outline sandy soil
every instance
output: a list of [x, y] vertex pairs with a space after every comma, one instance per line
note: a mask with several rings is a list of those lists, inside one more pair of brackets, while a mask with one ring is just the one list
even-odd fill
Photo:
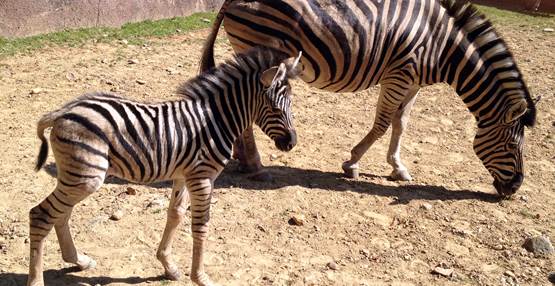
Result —
[[[554, 239], [555, 109], [555, 37], [539, 29], [516, 26], [500, 28], [513, 50], [533, 94], [544, 96], [539, 107], [537, 128], [526, 131], [526, 175], [524, 185], [511, 200], [495, 200], [490, 176], [474, 154], [471, 146], [475, 125], [474, 120], [451, 89], [443, 84], [425, 88], [416, 104], [402, 150], [404, 160], [414, 178], [413, 182], [403, 183], [387, 181], [390, 167], [384, 160], [390, 133], [375, 144], [361, 162], [363, 176], [357, 181], [342, 178], [340, 167], [352, 148], [370, 129], [376, 104], [377, 88], [356, 94], [332, 94], [309, 88], [303, 82], [296, 82], [294, 105], [299, 144], [291, 153], [281, 153], [258, 131], [258, 140], [263, 160], [274, 177], [274, 182], [258, 183], [249, 181], [231, 164], [217, 182], [217, 201], [213, 206], [210, 238], [207, 250], [207, 272], [222, 285], [549, 285], [547, 275], [554, 270], [555, 257], [534, 257], [520, 246], [528, 235], [542, 233]], [[36, 122], [42, 114], [87, 91], [110, 90], [141, 100], [160, 100], [172, 98], [177, 84], [195, 74], [202, 44], [209, 31], [200, 31], [161, 40], [155, 38], [146, 46], [91, 44], [78, 48], [48, 48], [29, 55], [14, 56], [0, 61], [0, 277], [0, 285], [25, 285], [28, 264], [28, 210], [53, 190], [56, 181], [51, 175], [55, 169], [51, 156], [46, 171], [32, 172], [39, 144], [36, 134]], [[181, 282], [164, 281], [160, 276], [164, 271], [154, 256], [165, 221], [164, 199], [169, 195], [169, 183], [142, 187], [111, 179], [101, 190], [76, 207], [72, 217], [72, 229], [77, 247], [97, 260], [98, 267], [80, 273], [62, 261], [55, 235], [50, 234], [46, 245], [45, 278], [48, 285], [191, 285], [186, 275]], [[190, 222], [180, 228], [175, 253], [184, 273], [189, 272], [192, 245]], [[230, 56], [231, 50], [223, 39], [216, 46], [219, 60]], [[432, 274], [430, 270], [439, 265], [455, 271], [450, 277]], [[288, 220], [297, 213], [306, 217], [304, 226], [289, 225]], [[108, 218], [118, 208], [126, 213], [120, 221], [113, 221]], [[136, 195], [124, 194], [129, 186], [137, 191]], [[162, 206], [148, 206], [153, 200], [162, 202]], [[43, 89], [37, 94], [29, 94], [35, 88]]]

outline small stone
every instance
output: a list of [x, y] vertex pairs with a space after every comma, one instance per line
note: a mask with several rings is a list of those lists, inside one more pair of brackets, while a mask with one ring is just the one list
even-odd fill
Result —
[[66, 74], [66, 79], [70, 81], [75, 81], [77, 78], [75, 74], [71, 72], [70, 72]]
[[434, 207], [430, 204], [428, 203], [424, 203], [419, 207], [422, 209], [428, 210], [428, 211], [432, 209]]
[[337, 270], [338, 268], [337, 264], [333, 261], [328, 263], [327, 262], [327, 267], [332, 270]]
[[137, 190], [131, 187], [127, 187], [126, 192], [124, 192], [128, 195], [135, 195], [137, 194]]
[[212, 196], [211, 199], [210, 203], [212, 204], [216, 204], [219, 200], [219, 198], [215, 196]]
[[143, 85], [146, 84], [146, 81], [139, 79], [136, 80], [136, 81], [139, 85]]
[[44, 89], [40, 88], [33, 88], [30, 92], [30, 94], [39, 94], [44, 92]]
[[266, 230], [262, 225], [257, 225], [256, 228], [262, 232], [264, 232], [265, 234]]
[[177, 71], [171, 68], [166, 68], [165, 70], [169, 75], [173, 75], [178, 73]]
[[176, 29], [176, 33], [180, 33], [183, 31], [180, 29]]
[[128, 44], [128, 40], [124, 39], [123, 39], [119, 41], [121, 44], [126, 45]]
[[298, 214], [294, 214], [296, 215], [292, 215], [288, 222], [291, 225], [302, 226], [305, 224], [305, 220], [306, 220], [304, 215]]
[[535, 254], [535, 255], [544, 256], [550, 255], [554, 253], [555, 253], [555, 250], [548, 237], [542, 236], [534, 236], [536, 237], [531, 237], [527, 238], [522, 246], [528, 251]]
[[157, 209], [159, 208], [163, 208], [167, 206], [168, 202], [167, 198], [163, 197], [159, 197], [150, 201], [147, 205], [147, 208], [153, 208]]
[[544, 28], [543, 31], [546, 32], [554, 32], [555, 30], [555, 29], [551, 28]]
[[132, 65], [133, 64], [137, 64], [140, 62], [136, 59], [129, 59], [128, 62], [128, 64]]
[[515, 274], [511, 271], [508, 270], [504, 272], [505, 275], [513, 278], [516, 278]]
[[200, 20], [206, 23], [211, 23], [211, 20], [206, 18], [203, 18]]
[[278, 156], [275, 154], [270, 154], [269, 158], [271, 162], [272, 161], [276, 161], [274, 160], [278, 159]]
[[124, 215], [124, 211], [120, 209], [116, 210], [110, 217], [111, 220], [117, 221], [121, 220]]
[[548, 275], [548, 279], [551, 283], [555, 284], [555, 272], [553, 272]]
[[432, 274], [438, 274], [445, 277], [450, 277], [452, 274], [453, 276], [454, 271], [453, 269], [440, 267], [439, 265], [432, 270]]
[[370, 251], [367, 249], [361, 249], [360, 252], [360, 254], [364, 255], [365, 257], [369, 257], [370, 255]]
[[27, 244], [30, 242], [29, 238], [28, 237], [24, 239], [24, 243]]
[[528, 197], [524, 195], [521, 195], [520, 194], [519, 199], [524, 202], [528, 202]]

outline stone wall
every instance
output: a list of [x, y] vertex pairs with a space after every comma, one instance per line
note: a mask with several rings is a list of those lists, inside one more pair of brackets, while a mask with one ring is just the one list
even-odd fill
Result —
[[61, 30], [68, 28], [108, 26], [116, 27], [128, 22], [135, 22], [149, 19], [153, 20], [178, 16], [186, 16], [195, 12], [216, 10], [224, 0], [0, 0], [0, 36], [9, 37], [20, 37]]

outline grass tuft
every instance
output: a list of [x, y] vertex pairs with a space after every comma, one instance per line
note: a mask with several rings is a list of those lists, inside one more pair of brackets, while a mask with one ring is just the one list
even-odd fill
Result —
[[67, 46], [71, 47], [80, 46], [89, 42], [101, 42], [108, 43], [120, 40], [127, 40], [129, 44], [142, 44], [150, 37], [164, 37], [204, 28], [210, 27], [215, 17], [215, 13], [197, 13], [187, 17], [179, 17], [154, 21], [149, 20], [135, 23], [129, 23], [117, 28], [102, 27], [94, 28], [88, 28], [70, 29], [63, 31], [22, 38], [8, 39], [0, 36], [0, 57], [12, 55], [20, 53], [28, 53], [43, 48], [53, 46]]

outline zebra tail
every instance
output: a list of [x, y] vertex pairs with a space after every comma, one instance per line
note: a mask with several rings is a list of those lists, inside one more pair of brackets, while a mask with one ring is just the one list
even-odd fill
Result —
[[54, 121], [58, 116], [57, 112], [53, 112], [45, 115], [40, 119], [37, 125], [37, 135], [41, 141], [41, 144], [35, 167], [35, 171], [39, 171], [45, 163], [48, 155], [48, 142], [44, 134], [44, 130], [49, 127], [53, 126]]
[[199, 65], [199, 72], [202, 73], [207, 71], [214, 67], [215, 67], [214, 54], [214, 47], [215, 41], [217, 37], [219, 29], [223, 21], [224, 16], [226, 8], [235, 0], [225, 0], [220, 9], [217, 15], [215, 20], [210, 34], [206, 41], [205, 46], [204, 44], [202, 56]]

